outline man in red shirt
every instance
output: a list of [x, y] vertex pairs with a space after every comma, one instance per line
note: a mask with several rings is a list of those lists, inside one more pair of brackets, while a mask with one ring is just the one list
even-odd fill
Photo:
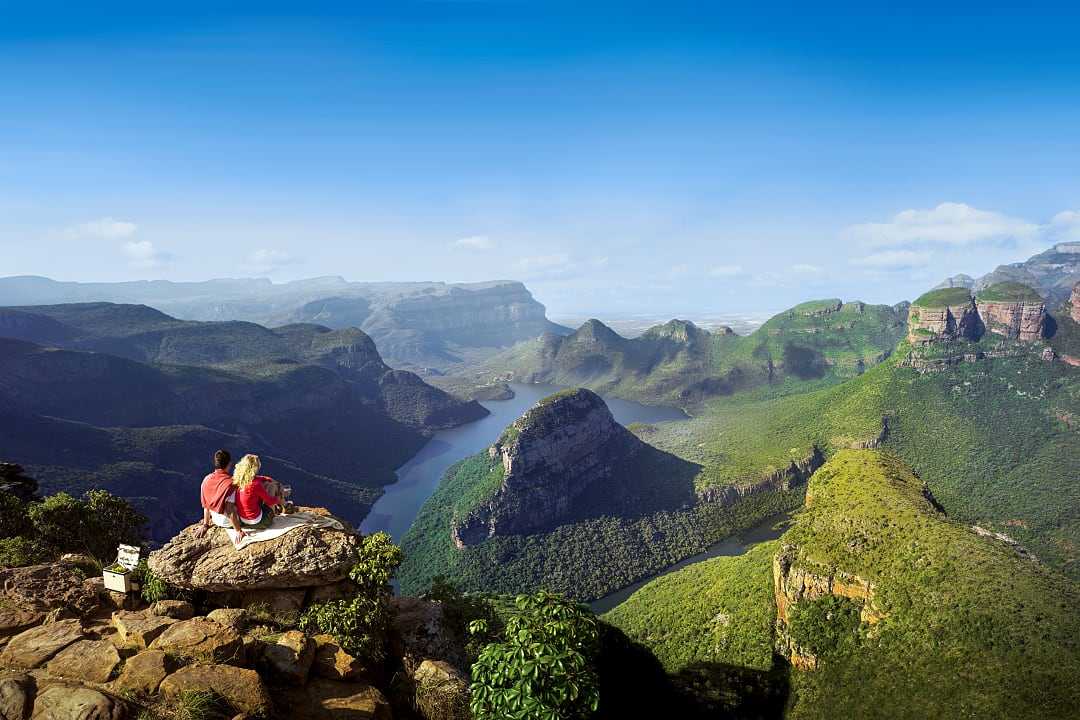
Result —
[[198, 537], [204, 536], [212, 526], [231, 527], [237, 532], [240, 540], [246, 535], [236, 510], [236, 490], [232, 482], [232, 476], [229, 470], [231, 463], [231, 454], [222, 448], [214, 453], [214, 471], [204, 478], [201, 485], [201, 502], [204, 517], [193, 533]]

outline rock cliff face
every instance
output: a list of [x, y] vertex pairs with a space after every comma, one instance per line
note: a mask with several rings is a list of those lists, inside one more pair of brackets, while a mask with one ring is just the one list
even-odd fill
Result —
[[1003, 282], [1017, 282], [1035, 289], [1045, 298], [1051, 307], [1055, 307], [1067, 298], [1072, 287], [1080, 278], [1080, 242], [1066, 242], [1057, 244], [1051, 248], [1030, 258], [1023, 262], [1000, 266], [991, 273], [980, 278], [974, 283], [976, 292]]
[[497, 535], [522, 534], [550, 529], [570, 514], [576, 500], [593, 485], [609, 479], [613, 468], [640, 450], [643, 443], [616, 422], [601, 398], [590, 390], [577, 389], [557, 394], [540, 402], [515, 422], [487, 452], [494, 472], [502, 475], [502, 481], [491, 496], [463, 517], [455, 517], [450, 531], [457, 547], [475, 544]]
[[923, 345], [942, 340], [976, 339], [981, 335], [982, 326], [974, 300], [969, 294], [966, 300], [951, 301], [945, 304], [929, 303], [924, 305], [917, 301], [909, 308], [908, 339], [914, 345]]
[[1074, 322], [1080, 323], [1080, 282], [1078, 282], [1073, 288], [1069, 300], [1069, 308], [1070, 316]]
[[816, 669], [818, 662], [817, 658], [794, 642], [787, 630], [791, 608], [801, 602], [812, 601], [830, 595], [855, 601], [861, 604], [860, 621], [869, 625], [875, 625], [885, 617], [875, 603], [875, 588], [873, 584], [858, 576], [834, 568], [818, 567], [799, 561], [798, 549], [791, 545], [784, 545], [774, 558], [773, 565], [774, 594], [777, 610], [777, 648], [788, 657], [792, 665], [800, 669]]
[[978, 314], [987, 330], [1024, 343], [1042, 339], [1046, 316], [1045, 307], [1042, 302], [1023, 302], [977, 301]]

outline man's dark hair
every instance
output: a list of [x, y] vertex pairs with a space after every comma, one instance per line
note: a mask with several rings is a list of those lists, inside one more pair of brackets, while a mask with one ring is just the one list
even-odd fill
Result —
[[214, 453], [213, 460], [215, 469], [220, 469], [224, 470], [227, 469], [231, 462], [231, 455], [227, 450], [219, 449]]

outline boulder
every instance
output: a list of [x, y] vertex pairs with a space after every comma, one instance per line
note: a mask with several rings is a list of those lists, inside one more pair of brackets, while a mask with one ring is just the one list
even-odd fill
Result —
[[[359, 539], [347, 524], [339, 520], [344, 529], [312, 526], [302, 526], [269, 541], [255, 543], [238, 550], [233, 546], [225, 530], [217, 529], [200, 538], [194, 536], [194, 525], [184, 530], [163, 547], [149, 555], [149, 567], [161, 579], [176, 586], [216, 592], [226, 592], [236, 590], [299, 588], [331, 584], [345, 579], [355, 560]], [[329, 516], [327, 510], [302, 508], [299, 510]]]
[[296, 720], [392, 720], [391, 706], [378, 688], [362, 683], [349, 683], [320, 679], [310, 681], [305, 688], [298, 688], [281, 693], [280, 699], [284, 712], [281, 716]]
[[420, 665], [412, 677], [415, 688], [415, 706], [424, 720], [469, 720], [471, 716], [469, 705], [470, 696], [469, 682], [459, 670], [446, 661], [426, 659]]
[[343, 580], [343, 581], [329, 585], [315, 587], [311, 588], [305, 602], [305, 606], [330, 601], [348, 599], [355, 595], [357, 587], [351, 580]]
[[21, 674], [0, 675], [0, 720], [25, 720], [29, 715], [33, 704], [34, 688], [34, 683], [31, 677]]
[[12, 638], [0, 654], [0, 667], [26, 669], [34, 668], [40, 666], [66, 647], [85, 638], [86, 634], [79, 620], [71, 619], [48, 624], [27, 630]]
[[58, 562], [47, 564], [0, 570], [0, 638], [9, 637], [42, 622], [50, 611], [64, 607], [75, 614], [87, 614], [99, 606], [96, 591], [84, 585], [83, 578], [72, 563]]
[[185, 667], [165, 678], [160, 685], [160, 692], [168, 699], [174, 699], [186, 691], [211, 691], [222, 697], [235, 711], [261, 717], [269, 714], [271, 707], [271, 697], [258, 673], [254, 671], [227, 665], [200, 665]]
[[206, 615], [207, 619], [214, 621], [223, 626], [240, 633], [246, 628], [248, 621], [248, 614], [246, 610], [241, 608], [220, 608], [212, 611]]
[[85, 681], [100, 684], [106, 683], [120, 663], [120, 657], [115, 646], [107, 640], [84, 640], [73, 643], [58, 653], [46, 666], [49, 674], [53, 676]]
[[244, 655], [242, 639], [237, 632], [204, 617], [197, 617], [190, 620], [175, 622], [151, 643], [150, 649], [159, 650], [171, 655], [205, 663], [224, 664], [230, 663], [243, 664]]
[[94, 689], [74, 684], [54, 683], [39, 691], [34, 702], [31, 720], [123, 720], [128, 717], [127, 708], [124, 702], [112, 696]]
[[149, 695], [156, 693], [161, 683], [169, 674], [175, 670], [175, 664], [166, 653], [159, 650], [144, 650], [127, 660], [119, 677], [115, 682], [116, 689], [120, 691], [139, 693]]
[[391, 651], [394, 655], [400, 657], [407, 673], [412, 676], [425, 658], [441, 658], [458, 667], [465, 666], [464, 641], [445, 619], [442, 604], [413, 597], [395, 597], [390, 600], [394, 616], [390, 638]]
[[135, 612], [122, 610], [113, 613], [111, 617], [111, 624], [116, 628], [117, 632], [113, 639], [118, 647], [126, 649], [144, 650], [169, 627], [178, 621], [144, 612]]
[[154, 603], [150, 609], [151, 614], [158, 616], [170, 618], [177, 620], [187, 620], [194, 617], [194, 609], [190, 602], [179, 600], [162, 600]]
[[314, 661], [311, 670], [312, 675], [326, 679], [342, 681], [363, 681], [370, 682], [372, 678], [372, 673], [366, 665], [341, 648], [338, 642], [331, 634], [320, 634], [313, 638], [315, 645]]
[[295, 685], [303, 685], [306, 681], [315, 656], [315, 642], [304, 633], [296, 629], [281, 634], [275, 641], [264, 641], [258, 664], [259, 670], [270, 680], [276, 683]]

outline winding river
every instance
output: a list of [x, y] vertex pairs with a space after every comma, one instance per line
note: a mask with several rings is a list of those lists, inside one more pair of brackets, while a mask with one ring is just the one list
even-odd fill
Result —
[[[468, 424], [436, 433], [418, 453], [397, 471], [398, 481], [385, 487], [385, 492], [377, 501], [361, 525], [363, 533], [386, 531], [399, 543], [424, 503], [436, 489], [446, 469], [458, 461], [484, 449], [494, 442], [505, 428], [539, 400], [564, 388], [553, 385], [513, 384], [514, 398], [503, 401], [486, 401], [481, 404], [491, 412], [488, 416]], [[615, 419], [624, 426], [636, 422], [650, 423], [687, 419], [681, 410], [668, 407], [653, 407], [612, 397], [603, 397]]]
[[[560, 390], [562, 386], [522, 384], [511, 384], [516, 397], [503, 401], [486, 401], [482, 403], [491, 413], [485, 418], [454, 428], [436, 433], [418, 453], [397, 471], [397, 482], [389, 485], [361, 524], [363, 533], [386, 531], [399, 543], [424, 503], [436, 489], [445, 471], [457, 461], [483, 450], [496, 440], [503, 430], [537, 401]], [[592, 608], [599, 614], [613, 608], [650, 580], [711, 557], [742, 554], [754, 544], [779, 537], [783, 530], [777, 527], [787, 516], [775, 516], [735, 536], [724, 539], [701, 553], [687, 558], [661, 571], [591, 603]], [[636, 422], [650, 423], [684, 420], [687, 416], [680, 410], [668, 407], [653, 407], [612, 397], [603, 397], [615, 419], [624, 426]]]

